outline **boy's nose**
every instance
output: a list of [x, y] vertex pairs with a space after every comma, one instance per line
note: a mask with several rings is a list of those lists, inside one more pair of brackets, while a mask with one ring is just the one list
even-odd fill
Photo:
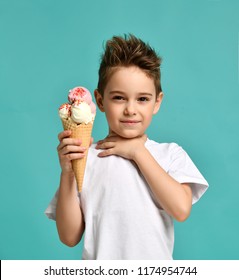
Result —
[[127, 103], [125, 107], [124, 114], [131, 116], [136, 114], [136, 108], [134, 104], [130, 102], [128, 103]]

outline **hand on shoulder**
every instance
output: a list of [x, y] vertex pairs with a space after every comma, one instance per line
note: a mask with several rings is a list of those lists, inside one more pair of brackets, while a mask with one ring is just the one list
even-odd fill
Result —
[[138, 137], [132, 138], [124, 138], [117, 135], [110, 135], [108, 136], [104, 139], [97, 142], [96, 149], [101, 149], [102, 151], [97, 155], [100, 157], [104, 157], [112, 155], [117, 155], [130, 160], [134, 160], [135, 154], [140, 150], [144, 149], [145, 147], [145, 143], [147, 139], [147, 137], [144, 133], [144, 135]]

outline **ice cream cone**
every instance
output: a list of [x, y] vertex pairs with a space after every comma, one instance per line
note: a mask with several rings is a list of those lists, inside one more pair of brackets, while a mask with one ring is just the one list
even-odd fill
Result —
[[85, 157], [81, 159], [77, 159], [72, 161], [72, 165], [74, 173], [76, 178], [78, 189], [79, 192], [83, 191], [82, 190], [84, 175], [86, 165], [88, 150], [88, 148], [90, 144], [92, 130], [93, 126], [93, 121], [92, 123], [84, 124], [78, 124], [74, 123], [71, 119], [62, 119], [62, 123], [64, 128], [64, 130], [70, 130], [72, 131], [71, 138], [78, 138], [82, 140], [82, 146], [87, 148]]

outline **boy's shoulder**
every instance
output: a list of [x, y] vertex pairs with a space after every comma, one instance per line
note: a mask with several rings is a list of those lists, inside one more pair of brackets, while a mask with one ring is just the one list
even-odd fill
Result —
[[163, 158], [168, 160], [169, 161], [173, 160], [176, 156], [176, 158], [178, 157], [185, 156], [186, 153], [181, 146], [174, 142], [166, 143], [159, 143], [153, 140], [147, 139], [146, 143], [145, 144], [146, 147], [155, 158], [161, 159]]
[[178, 144], [173, 142], [167, 143], [160, 143], [150, 139], [147, 139], [146, 143], [145, 144], [146, 147], [150, 149], [155, 149], [163, 151], [173, 151], [177, 149], [181, 149], [181, 148]]

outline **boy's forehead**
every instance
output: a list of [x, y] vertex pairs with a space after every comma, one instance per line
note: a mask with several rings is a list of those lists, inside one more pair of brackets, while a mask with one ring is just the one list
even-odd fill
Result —
[[114, 69], [112, 69], [112, 72], [106, 86], [106, 88], [117, 86], [125, 87], [129, 87], [132, 85], [136, 87], [154, 88], [154, 80], [146, 74], [143, 70], [138, 67], [133, 66], [125, 67], [121, 66]]

